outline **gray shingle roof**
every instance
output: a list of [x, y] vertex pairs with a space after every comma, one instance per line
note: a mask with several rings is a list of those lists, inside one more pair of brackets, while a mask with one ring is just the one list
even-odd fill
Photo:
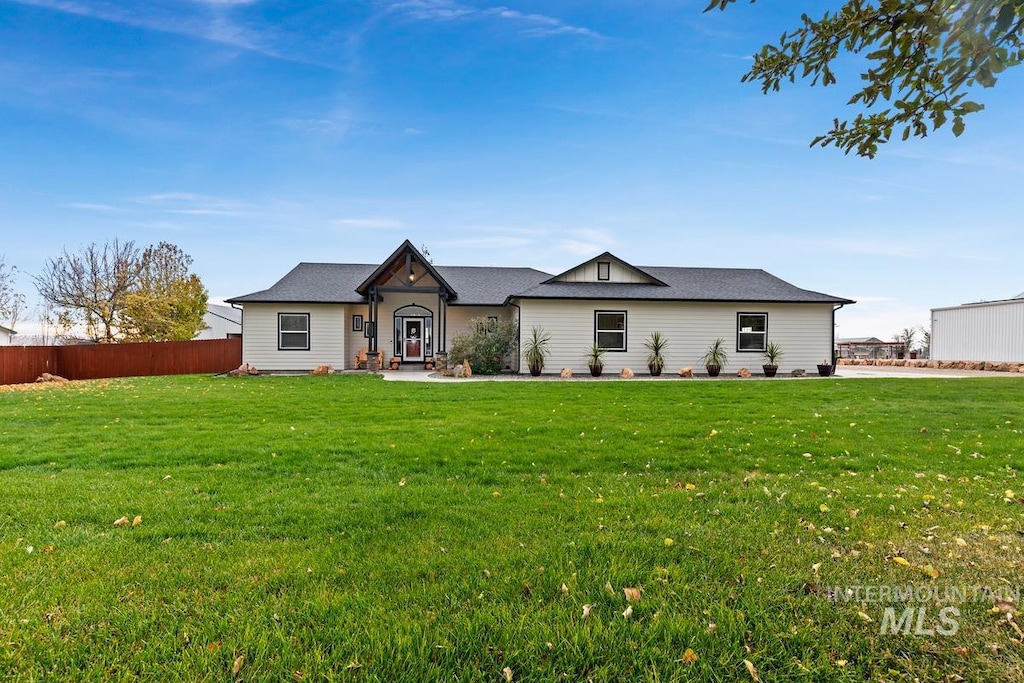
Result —
[[666, 286], [657, 285], [602, 282], [598, 283], [558, 283], [542, 284], [517, 294], [516, 298], [559, 298], [650, 300], [681, 301], [742, 301], [772, 303], [854, 303], [850, 300], [799, 288], [763, 270], [755, 269], [656, 267], [638, 266], [637, 268], [664, 282]]
[[[352, 264], [301, 263], [269, 289], [226, 300], [231, 303], [366, 303], [366, 298], [357, 293], [356, 288], [377, 269], [378, 265]], [[550, 274], [528, 268], [473, 267], [457, 266], [435, 266], [436, 270], [458, 295], [452, 305], [503, 305], [510, 294], [532, 287], [550, 277]]]
[[[530, 268], [472, 267], [466, 266], [434, 266], [438, 272], [458, 295], [452, 305], [502, 305], [510, 298], [543, 299], [607, 299], [685, 301], [738, 301], [772, 303], [854, 303], [850, 300], [799, 288], [759, 269], [638, 267], [666, 284], [588, 283], [544, 283], [552, 275]], [[379, 265], [350, 264], [301, 263], [268, 289], [229, 299], [228, 303], [364, 303], [366, 299], [355, 291]]]

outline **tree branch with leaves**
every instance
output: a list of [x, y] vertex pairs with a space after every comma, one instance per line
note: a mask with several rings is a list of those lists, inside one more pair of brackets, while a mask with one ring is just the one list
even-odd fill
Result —
[[[847, 103], [862, 108], [851, 121], [835, 117], [832, 129], [813, 139], [810, 146], [834, 147], [870, 158], [898, 131], [903, 140], [926, 136], [952, 120], [951, 132], [959, 137], [965, 129], [964, 116], [983, 110], [985, 105], [967, 98], [973, 87], [994, 87], [1001, 72], [1024, 61], [1024, 3], [1013, 0], [847, 0], [836, 12], [827, 12], [817, 21], [804, 13], [801, 27], [782, 34], [777, 44], [764, 44], [742, 81], [759, 81], [764, 93], [780, 90], [783, 82], [794, 83], [798, 78], [825, 87], [838, 84], [834, 64], [843, 54], [862, 54], [868, 63], [861, 76], [863, 84]], [[725, 8], [736, 0], [712, 0], [705, 11]]]

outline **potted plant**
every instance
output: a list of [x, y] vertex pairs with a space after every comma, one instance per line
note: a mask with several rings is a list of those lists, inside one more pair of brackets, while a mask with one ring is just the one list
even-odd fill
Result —
[[644, 343], [648, 351], [647, 362], [651, 376], [660, 376], [665, 365], [664, 350], [667, 346], [667, 339], [658, 331], [654, 331]]
[[831, 359], [825, 359], [823, 362], [817, 365], [817, 368], [819, 376], [824, 377], [831, 375], [834, 367], [830, 360]]
[[781, 358], [783, 354], [780, 346], [774, 342], [769, 342], [764, 350], [763, 357], [766, 362], [762, 366], [765, 377], [774, 377], [778, 370], [778, 362]]
[[602, 347], [595, 341], [587, 355], [587, 361], [590, 372], [593, 377], [597, 377], [601, 376], [604, 366], [603, 357], [606, 352], [606, 348]]
[[540, 375], [544, 367], [546, 358], [549, 354], [548, 345], [550, 341], [550, 335], [546, 334], [542, 327], [533, 326], [530, 337], [526, 342], [524, 346], [523, 356], [529, 367], [530, 374], [535, 377]]
[[723, 366], [727, 363], [728, 355], [724, 347], [724, 339], [718, 338], [709, 346], [702, 359], [709, 376], [714, 377], [718, 376]]

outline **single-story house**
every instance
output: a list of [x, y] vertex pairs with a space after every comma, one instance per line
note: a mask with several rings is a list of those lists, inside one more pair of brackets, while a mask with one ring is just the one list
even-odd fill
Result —
[[11, 345], [13, 337], [17, 334], [14, 330], [4, 326], [0, 325], [0, 345]]
[[[456, 335], [469, 331], [472, 318], [518, 320], [521, 340], [537, 325], [551, 336], [545, 372], [558, 372], [562, 367], [585, 373], [587, 352], [596, 342], [605, 348], [606, 373], [628, 367], [639, 373], [646, 370], [645, 340], [656, 330], [667, 338], [667, 370], [688, 366], [700, 370], [702, 354], [715, 339], [724, 338], [730, 356], [724, 372], [760, 367], [765, 346], [771, 341], [782, 347], [781, 371], [812, 367], [833, 356], [835, 310], [854, 301], [799, 288], [759, 269], [660, 267], [634, 266], [606, 252], [555, 276], [532, 268], [435, 266], [407, 240], [380, 264], [301, 263], [268, 289], [226, 300], [243, 308], [243, 361], [267, 371], [302, 371], [329, 364], [338, 369], [353, 369], [360, 349], [383, 353], [386, 366], [392, 357], [404, 364], [421, 364], [447, 351]], [[512, 371], [527, 372], [527, 365], [517, 358], [510, 363]]]
[[1024, 362], [1024, 292], [1010, 299], [970, 303], [954, 306], [931, 309], [931, 336], [930, 358], [935, 360], [952, 361]]
[[233, 307], [215, 304], [208, 304], [208, 309], [203, 319], [205, 327], [197, 333], [195, 339], [214, 339], [237, 338], [242, 336], [242, 310]]

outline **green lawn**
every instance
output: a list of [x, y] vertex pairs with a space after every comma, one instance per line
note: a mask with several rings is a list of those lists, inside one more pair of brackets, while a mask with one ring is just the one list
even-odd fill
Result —
[[[0, 680], [213, 680], [514, 681], [752, 681], [745, 659], [764, 681], [1020, 681], [1024, 675], [1024, 645], [1008, 615], [1018, 608], [988, 599], [911, 603], [829, 599], [830, 586], [988, 587], [1013, 598], [1024, 584], [1024, 492], [1023, 383], [1018, 379], [594, 382], [387, 383], [371, 376], [286, 378], [151, 378], [91, 382], [0, 393]], [[926, 628], [935, 628], [942, 607], [958, 609], [953, 635], [880, 634], [885, 606], [921, 608]], [[639, 588], [639, 600], [627, 601], [623, 588]]]

